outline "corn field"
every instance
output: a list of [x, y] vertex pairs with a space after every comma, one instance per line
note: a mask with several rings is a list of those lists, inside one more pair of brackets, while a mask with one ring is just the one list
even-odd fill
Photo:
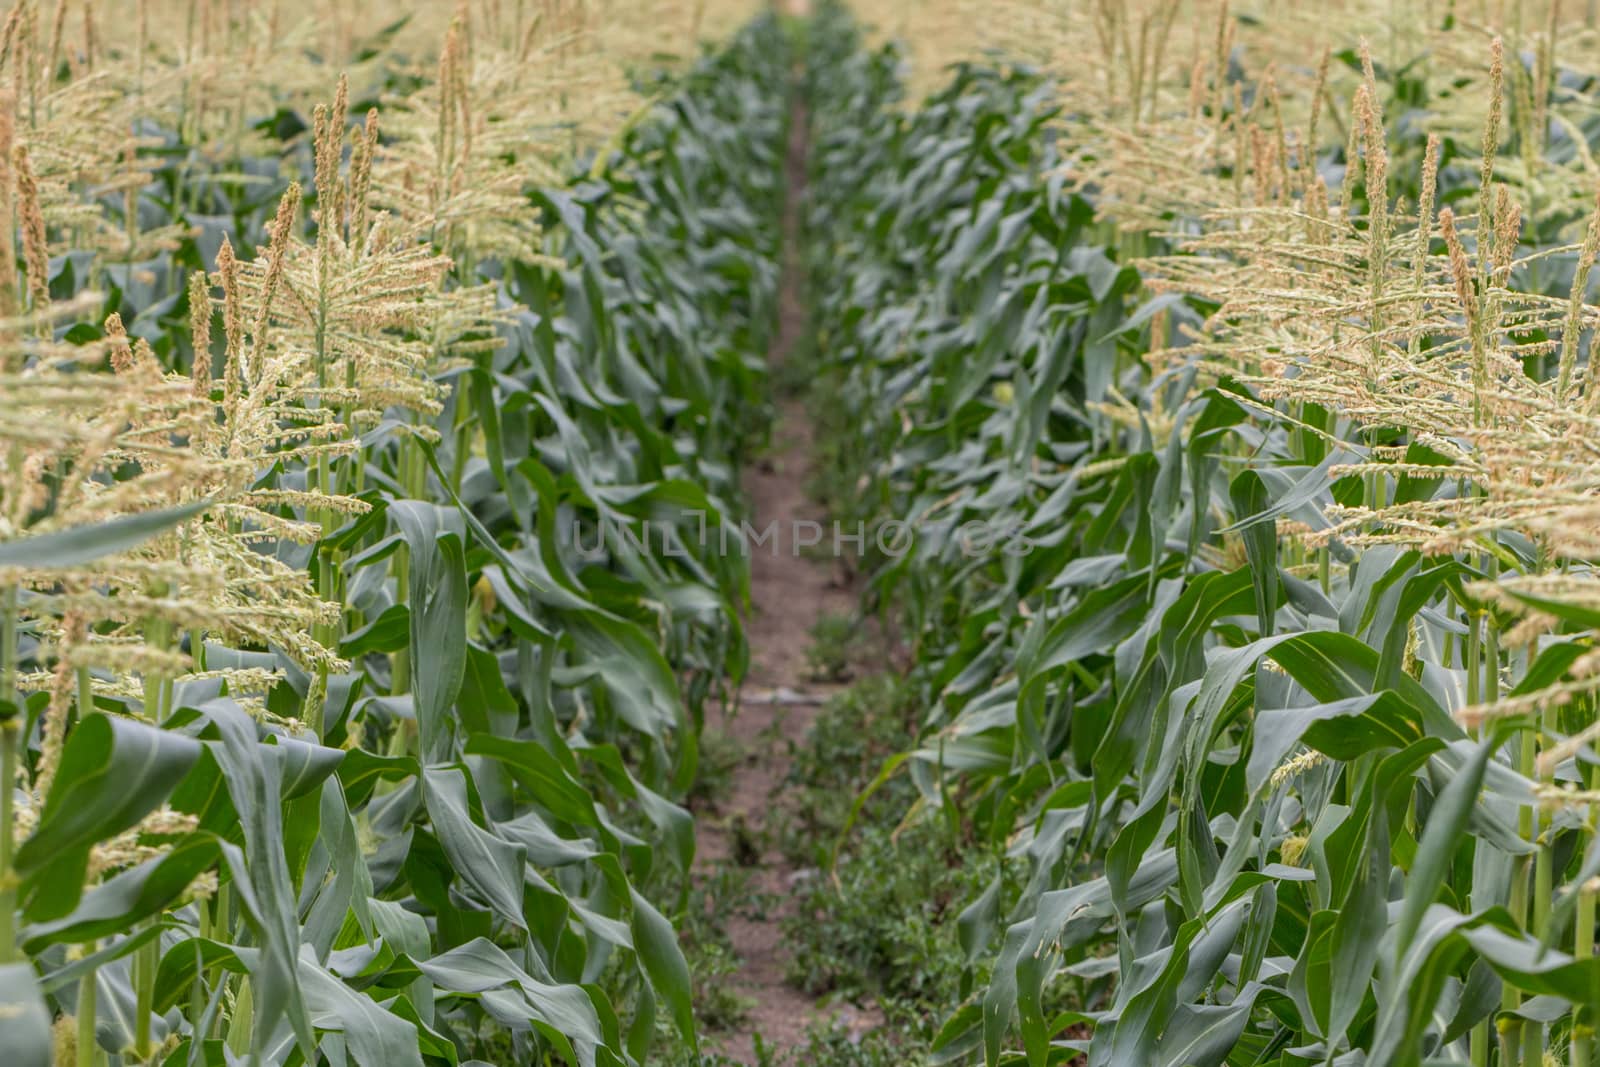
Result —
[[0, 23], [0, 1065], [23, 1067], [665, 1067], [1600, 1065], [1600, 143], [1600, 9], [1581, 0], [659, 0], [12, 0]]

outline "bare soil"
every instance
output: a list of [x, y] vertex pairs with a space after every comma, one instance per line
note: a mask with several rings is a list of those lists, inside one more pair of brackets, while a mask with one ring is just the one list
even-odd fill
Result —
[[[878, 1021], [848, 1006], [830, 1011], [784, 981], [786, 953], [779, 925], [799, 894], [797, 882], [817, 872], [793, 870], [784, 858], [779, 836], [791, 744], [800, 744], [824, 701], [841, 687], [813, 681], [806, 656], [812, 628], [823, 615], [849, 613], [858, 601], [848, 571], [831, 560], [796, 552], [790, 534], [796, 521], [813, 520], [829, 529], [825, 514], [805, 493], [813, 447], [812, 428], [803, 399], [787, 396], [778, 403], [769, 451], [742, 472], [757, 530], [778, 522], [778, 548], [751, 546], [751, 606], [746, 622], [752, 664], [737, 707], [713, 707], [706, 726], [732, 736], [742, 753], [726, 795], [718, 799], [718, 816], [698, 819], [697, 868], [707, 872], [719, 864], [753, 860], [751, 888], [778, 901], [760, 920], [732, 913], [722, 918], [740, 964], [731, 988], [754, 1003], [737, 1031], [703, 1034], [706, 1045], [746, 1064], [756, 1064], [755, 1035], [781, 1059], [804, 1044], [806, 1028], [825, 1018], [863, 1031]], [[767, 355], [774, 370], [790, 357], [807, 326], [798, 242], [799, 216], [805, 186], [806, 117], [802, 103], [794, 104], [786, 164], [788, 188], [784, 221], [784, 257], [777, 332]], [[757, 841], [759, 856], [734, 855]]]

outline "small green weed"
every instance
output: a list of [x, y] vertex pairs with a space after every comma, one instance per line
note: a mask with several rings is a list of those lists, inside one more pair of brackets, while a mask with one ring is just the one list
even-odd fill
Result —
[[[814, 722], [803, 745], [793, 750], [786, 789], [794, 792], [798, 800], [783, 814], [778, 837], [786, 858], [798, 866], [825, 866], [835, 841], [844, 828], [857, 795], [872, 781], [887, 758], [909, 747], [915, 739], [912, 691], [905, 681], [887, 674], [866, 677], [832, 699]], [[875, 796], [869, 807], [872, 811], [903, 811], [914, 795], [910, 783], [897, 777]]]
[[885, 1027], [859, 1036], [839, 1026], [815, 1027], [809, 1034], [807, 1045], [793, 1054], [789, 1061], [797, 1067], [900, 1067], [920, 1062], [929, 1039], [918, 1031], [907, 1027]]
[[739, 963], [731, 949], [720, 943], [698, 945], [695, 951], [686, 953], [693, 990], [692, 1000], [698, 1025], [713, 1031], [731, 1029], [745, 1020], [755, 1002], [738, 991], [731, 979], [739, 970]]
[[1000, 870], [998, 859], [951, 846], [942, 823], [929, 822], [912, 825], [897, 836], [887, 825], [867, 825], [853, 832], [850, 851], [840, 859], [837, 886], [831, 878], [811, 882], [794, 914], [785, 920], [784, 929], [792, 954], [788, 978], [809, 993], [835, 992], [850, 999], [876, 998], [892, 1017], [919, 1018], [925, 1009], [942, 1010], [963, 998], [965, 961], [958, 942], [955, 919], [966, 902], [977, 897]]
[[806, 657], [813, 678], [820, 681], [837, 682], [848, 680], [851, 674], [854, 648], [860, 629], [858, 621], [848, 614], [826, 613], [821, 616], [810, 631], [811, 644], [806, 651]]

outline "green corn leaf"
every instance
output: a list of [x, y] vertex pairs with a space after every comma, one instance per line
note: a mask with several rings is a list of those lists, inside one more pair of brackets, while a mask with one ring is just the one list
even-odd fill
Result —
[[434, 763], [448, 758], [451, 745], [451, 712], [462, 684], [466, 659], [467, 584], [462, 530], [452, 520], [455, 513], [418, 501], [403, 500], [390, 503], [389, 512], [410, 549], [410, 643], [413, 683], [412, 691], [424, 759]]
[[36, 921], [55, 920], [71, 912], [80, 897], [91, 845], [130, 827], [165, 800], [200, 755], [200, 745], [190, 738], [115, 716], [94, 715], [78, 725], [67, 741], [55, 779], [34, 833], [18, 847], [15, 859], [29, 918]]
[[476, 892], [501, 920], [519, 928], [526, 926], [523, 912], [523, 872], [526, 856], [523, 848], [503, 839], [475, 819], [469, 799], [467, 777], [461, 769], [428, 767], [423, 770], [421, 782], [424, 802], [435, 832], [450, 861], [455, 874]]
[[128, 551], [202, 513], [211, 505], [211, 501], [199, 501], [182, 506], [125, 516], [89, 526], [74, 527], [0, 543], [0, 568], [31, 568], [55, 570], [77, 567], [104, 557]]

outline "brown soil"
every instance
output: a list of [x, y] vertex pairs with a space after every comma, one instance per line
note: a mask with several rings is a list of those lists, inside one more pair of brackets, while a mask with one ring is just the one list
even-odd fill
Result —
[[[864, 1029], [876, 1021], [848, 1007], [830, 1011], [784, 981], [786, 953], [780, 929], [782, 918], [792, 910], [798, 881], [816, 872], [795, 871], [785, 860], [777, 838], [790, 743], [800, 744], [825, 699], [840, 688], [813, 681], [806, 658], [811, 629], [823, 615], [852, 612], [857, 595], [844, 568], [814, 555], [795, 553], [790, 534], [796, 521], [812, 520], [832, 529], [805, 491], [813, 445], [810, 421], [801, 398], [779, 400], [769, 453], [745, 469], [742, 476], [758, 531], [776, 519], [781, 533], [778, 550], [751, 546], [751, 607], [746, 623], [752, 665], [737, 708], [711, 708], [706, 726], [732, 736], [742, 754], [726, 795], [717, 801], [718, 812], [698, 818], [697, 868], [702, 871], [752, 856], [734, 856], [743, 842], [756, 841], [761, 852], [752, 865], [751, 888], [778, 902], [760, 920], [733, 913], [722, 918], [741, 966], [729, 986], [753, 1005], [737, 1030], [702, 1035], [706, 1045], [746, 1064], [756, 1063], [755, 1034], [781, 1058], [802, 1045], [807, 1027], [831, 1016], [843, 1025]], [[794, 105], [786, 165], [788, 186], [778, 332], [767, 355], [770, 367], [780, 367], [804, 334], [806, 317], [798, 249], [798, 224], [805, 183], [806, 115], [798, 102]]]

